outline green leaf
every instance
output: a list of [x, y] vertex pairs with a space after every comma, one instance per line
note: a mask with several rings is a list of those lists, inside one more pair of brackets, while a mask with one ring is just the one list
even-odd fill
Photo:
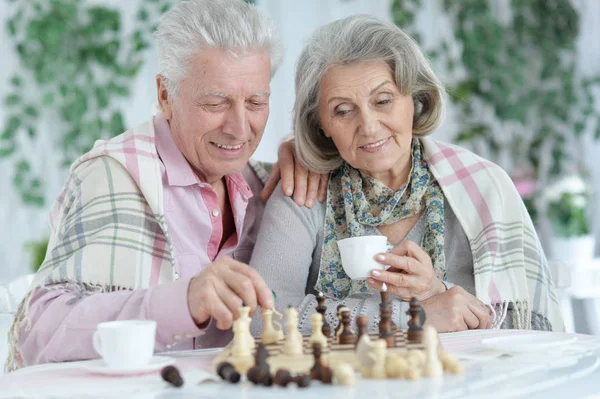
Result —
[[5, 148], [0, 147], [0, 158], [5, 158], [10, 156], [14, 153], [16, 148], [15, 147], [14, 143], [13, 143], [8, 147], [3, 147]]
[[21, 99], [19, 95], [13, 93], [13, 94], [8, 95], [5, 100], [5, 104], [7, 107], [11, 107], [16, 105], [20, 103], [21, 101]]
[[596, 127], [594, 133], [594, 139], [596, 140], [600, 140], [600, 116], [596, 121]]
[[42, 104], [45, 106], [49, 106], [53, 105], [55, 97], [53, 92], [48, 92], [46, 93], [45, 93], [42, 99]]
[[580, 137], [583, 132], [585, 128], [585, 123], [581, 121], [579, 121], [575, 123], [574, 128], [574, 132], [575, 136]]
[[148, 20], [149, 16], [148, 12], [145, 8], [141, 8], [143, 9], [140, 9], [137, 15], [137, 20], [140, 21], [145, 22]]
[[13, 75], [10, 81], [11, 83], [14, 87], [21, 87], [22, 85], [22, 80], [20, 76], [16, 75], [14, 75], [14, 77]]
[[24, 112], [27, 115], [33, 118], [37, 118], [39, 115], [39, 114], [38, 110], [34, 107], [30, 105], [29, 105], [25, 107]]
[[111, 119], [109, 125], [109, 130], [112, 136], [117, 135], [122, 133], [125, 129], [122, 115], [120, 111], [116, 111], [112, 114]]
[[31, 126], [30, 125], [27, 129], [28, 135], [31, 139], [32, 138], [36, 136], [36, 129]]

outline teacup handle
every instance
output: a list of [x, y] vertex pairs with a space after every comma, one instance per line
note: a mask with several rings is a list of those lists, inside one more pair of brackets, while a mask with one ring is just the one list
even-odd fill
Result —
[[93, 347], [98, 354], [103, 357], [102, 348], [99, 331], [95, 331], [93, 335]]

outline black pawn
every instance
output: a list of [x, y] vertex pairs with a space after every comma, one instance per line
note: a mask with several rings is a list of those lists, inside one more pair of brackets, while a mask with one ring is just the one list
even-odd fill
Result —
[[167, 366], [161, 370], [161, 375], [163, 380], [175, 387], [181, 387], [184, 383], [179, 371], [176, 367], [172, 366]]
[[232, 364], [228, 362], [223, 362], [218, 365], [217, 370], [217, 374], [224, 380], [234, 384], [239, 382], [241, 378], [240, 374], [237, 372]]

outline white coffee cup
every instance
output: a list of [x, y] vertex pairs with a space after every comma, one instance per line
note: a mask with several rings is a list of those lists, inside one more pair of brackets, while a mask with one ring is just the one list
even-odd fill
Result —
[[337, 243], [341, 256], [342, 265], [347, 275], [352, 279], [365, 279], [369, 277], [371, 270], [376, 269], [384, 270], [385, 266], [375, 260], [375, 256], [379, 253], [385, 253], [387, 249], [387, 237], [382, 235], [380, 236], [367, 236], [355, 237], [339, 240]]
[[125, 320], [121, 321], [116, 321], [99, 323], [93, 337], [93, 347], [102, 357], [109, 367], [119, 369], [128, 369], [135, 368], [147, 365], [150, 361], [154, 352], [156, 328], [156, 322], [152, 320]]

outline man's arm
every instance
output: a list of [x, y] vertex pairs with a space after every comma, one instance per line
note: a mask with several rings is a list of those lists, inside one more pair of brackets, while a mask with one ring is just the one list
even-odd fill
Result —
[[25, 365], [86, 359], [99, 357], [92, 347], [92, 336], [98, 323], [107, 321], [132, 319], [157, 321], [155, 350], [160, 351], [196, 336], [202, 335], [203, 331], [193, 322], [188, 306], [188, 288], [190, 279], [183, 279], [175, 282], [142, 289], [90, 294], [82, 291], [75, 291], [71, 288], [63, 288], [59, 285], [50, 289], [40, 288], [36, 289], [30, 302], [29, 315], [31, 322], [31, 329], [23, 328], [20, 335], [19, 345]]

